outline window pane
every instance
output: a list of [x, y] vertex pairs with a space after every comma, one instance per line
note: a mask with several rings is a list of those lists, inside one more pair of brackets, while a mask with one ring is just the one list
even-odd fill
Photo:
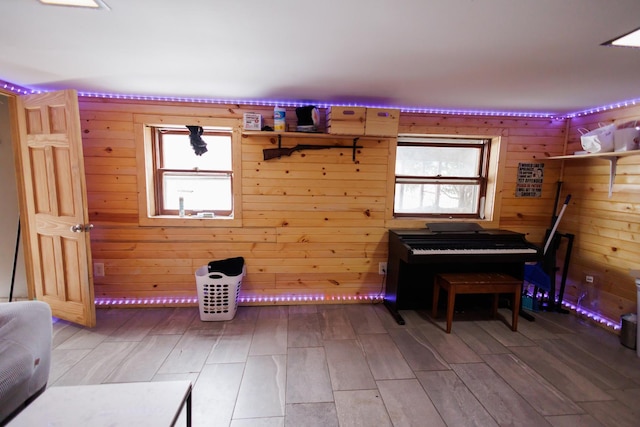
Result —
[[187, 175], [171, 174], [165, 173], [163, 177], [164, 197], [164, 208], [170, 210], [179, 210], [179, 197], [184, 197], [184, 207], [186, 211], [232, 211], [232, 199], [231, 176], [227, 174]]
[[395, 193], [395, 212], [401, 214], [417, 214], [424, 213], [447, 214], [472, 214], [477, 212], [479, 193], [479, 187], [475, 185], [435, 184], [396, 184]]
[[478, 176], [478, 166], [480, 162], [481, 149], [462, 147], [415, 146], [397, 146], [396, 169], [396, 175], [415, 176], [475, 177]]
[[188, 134], [162, 134], [163, 161], [163, 168], [168, 169], [181, 169], [192, 170], [196, 169], [205, 170], [232, 170], [231, 159], [231, 135], [202, 135], [202, 139], [207, 143], [207, 152], [198, 157], [192, 148]]

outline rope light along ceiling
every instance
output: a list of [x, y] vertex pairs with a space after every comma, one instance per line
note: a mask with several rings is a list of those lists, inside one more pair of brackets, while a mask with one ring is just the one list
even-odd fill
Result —
[[[370, 105], [355, 103], [315, 103], [311, 101], [300, 101], [234, 99], [200, 98], [138, 95], [87, 92], [79, 91], [78, 95], [82, 97], [108, 99], [166, 102], [200, 103], [225, 105], [232, 104], [255, 106], [270, 106], [296, 107], [314, 105], [319, 108], [326, 108], [332, 106], [336, 106], [380, 108], [397, 108], [406, 113], [437, 114], [469, 116], [523, 117], [521, 118], [545, 118], [557, 120], [563, 120], [631, 106], [640, 105], [640, 98], [633, 99], [566, 114], [527, 112], [491, 111], [483, 110], [454, 110], [423, 107], [408, 107], [384, 105]], [[0, 80], [0, 88], [19, 95], [38, 94], [49, 92], [49, 90], [31, 89]]]
[[[616, 103], [566, 114], [531, 112], [521, 112], [470, 110], [443, 109], [424, 107], [408, 107], [384, 105], [370, 105], [355, 103], [315, 103], [311, 101], [305, 101], [261, 100], [201, 98], [171, 97], [84, 92], [79, 91], [77, 95], [86, 97], [112, 99], [154, 101], [204, 103], [217, 104], [238, 104], [242, 105], [299, 107], [313, 104], [319, 108], [326, 108], [330, 106], [355, 106], [375, 108], [397, 108], [406, 113], [439, 114], [470, 116], [490, 116], [536, 118], [548, 118], [556, 120], [562, 120], [640, 104], [640, 98], [623, 101]], [[90, 8], [95, 9], [110, 10], [109, 6], [102, 0], [39, 0], [43, 5], [47, 5]], [[637, 29], [601, 44], [603, 46], [640, 48], [640, 28]], [[31, 94], [48, 92], [48, 90], [42, 90], [28, 89], [0, 80], [0, 88], [4, 84], [4, 89], [19, 94]]]
[[403, 112], [412, 113], [437, 114], [444, 114], [470, 116], [486, 116], [544, 118], [563, 119], [564, 117], [554, 113], [524, 112], [488, 111], [482, 110], [452, 110], [422, 107], [409, 107], [374, 104], [350, 103], [335, 103], [289, 100], [269, 100], [261, 99], [257, 100], [245, 99], [188, 98], [180, 97], [170, 97], [139, 95], [110, 94], [86, 92], [78, 92], [79, 96], [98, 98], [151, 101], [182, 102], [219, 104], [234, 104], [254, 106], [264, 106], [299, 107], [313, 105], [319, 108], [327, 108], [331, 106], [337, 106], [379, 108], [397, 108]]

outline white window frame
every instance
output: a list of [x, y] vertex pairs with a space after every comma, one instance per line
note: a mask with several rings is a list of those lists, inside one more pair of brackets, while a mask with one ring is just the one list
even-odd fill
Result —
[[[138, 203], [138, 221], [141, 226], [178, 226], [191, 227], [196, 226], [219, 227], [242, 227], [242, 208], [241, 135], [241, 119], [210, 118], [183, 116], [134, 114], [136, 153], [137, 175], [139, 192]], [[216, 216], [212, 218], [182, 217], [178, 215], [160, 215], [157, 211], [156, 197], [158, 197], [155, 181], [153, 138], [154, 128], [172, 126], [187, 126], [196, 125], [205, 128], [231, 128], [233, 177], [232, 184], [233, 212], [232, 216]]]
[[479, 219], [461, 218], [451, 218], [443, 215], [439, 217], [411, 216], [395, 217], [393, 213], [395, 200], [395, 171], [397, 140], [395, 138], [389, 148], [389, 165], [387, 185], [388, 191], [387, 213], [385, 223], [388, 228], [424, 227], [426, 221], [452, 221], [477, 222], [488, 228], [496, 228], [500, 226], [501, 206], [503, 194], [504, 179], [507, 167], [506, 160], [508, 140], [508, 130], [497, 128], [490, 133], [466, 134], [462, 133], [454, 134], [399, 133], [398, 138], [409, 137], [462, 138], [470, 138], [489, 139], [490, 151], [486, 184], [485, 200], [481, 206], [482, 211]]
[[405, 217], [444, 218], [456, 219], [460, 218], [471, 219], [483, 219], [483, 204], [486, 197], [486, 185], [489, 166], [490, 139], [486, 138], [434, 137], [422, 137], [405, 135], [399, 137], [397, 142], [396, 151], [403, 147], [423, 147], [431, 150], [455, 148], [471, 149], [478, 150], [478, 160], [473, 171], [466, 176], [416, 175], [399, 175], [397, 169], [395, 173], [395, 189], [399, 185], [405, 184], [409, 185], [414, 184], [434, 185], [438, 186], [450, 184], [455, 185], [470, 185], [477, 188], [478, 200], [473, 212], [464, 213], [450, 212], [417, 212], [409, 213], [396, 211], [396, 201], [394, 193], [394, 216], [398, 218]]
[[[228, 196], [231, 206], [227, 209], [217, 209], [210, 207], [203, 209], [196, 209], [188, 203], [184, 204], [185, 214], [189, 216], [204, 212], [213, 213], [217, 216], [228, 217], [233, 216], [233, 167], [232, 158], [228, 158], [231, 169], [217, 170], [207, 170], [195, 168], [189, 169], [172, 169], [165, 161], [163, 151], [164, 145], [172, 143], [165, 140], [167, 137], [179, 139], [177, 143], [181, 145], [183, 150], [187, 151], [189, 155], [195, 157], [189, 142], [189, 130], [168, 126], [153, 127], [154, 166], [156, 197], [156, 212], [162, 215], [179, 215], [178, 200], [174, 200], [175, 209], [171, 209], [165, 206], [166, 199], [165, 178], [171, 176], [189, 178], [205, 177], [214, 178], [223, 178], [229, 182], [228, 192], [223, 195]], [[202, 140], [211, 142], [213, 136], [228, 138], [228, 143], [232, 145], [232, 130], [227, 128], [223, 129], [203, 128]], [[208, 144], [208, 151], [201, 156], [217, 156], [221, 154], [216, 150], [215, 142]]]

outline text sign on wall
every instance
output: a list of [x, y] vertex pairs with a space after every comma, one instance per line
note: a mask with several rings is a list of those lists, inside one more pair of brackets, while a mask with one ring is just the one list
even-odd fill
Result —
[[542, 189], [543, 177], [544, 163], [519, 163], [516, 188], [516, 197], [541, 197]]

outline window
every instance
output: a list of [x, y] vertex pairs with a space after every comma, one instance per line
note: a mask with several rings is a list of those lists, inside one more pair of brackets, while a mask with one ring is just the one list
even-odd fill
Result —
[[[134, 114], [134, 130], [136, 150], [137, 184], [139, 192], [138, 203], [138, 222], [142, 226], [193, 227], [242, 227], [242, 221], [241, 118], [191, 116], [191, 109], [175, 108], [178, 115], [158, 114]], [[206, 143], [207, 152], [199, 156], [195, 154], [202, 151], [200, 144], [191, 144], [189, 127], [203, 128], [202, 140]], [[184, 200], [185, 217], [179, 217], [180, 196]]]
[[487, 176], [489, 168], [490, 139], [436, 138], [401, 135], [398, 139], [396, 157], [394, 214], [396, 217], [409, 216], [420, 216], [431, 217], [444, 216], [452, 218], [484, 218], [484, 203], [487, 186]]
[[[153, 127], [153, 145], [156, 212], [160, 215], [165, 215], [208, 216], [231, 216], [233, 211], [232, 129], [216, 128], [204, 128], [201, 137], [206, 144], [206, 152], [197, 155], [190, 141], [190, 131], [185, 127], [179, 126]], [[179, 209], [182, 203], [184, 213]]]

